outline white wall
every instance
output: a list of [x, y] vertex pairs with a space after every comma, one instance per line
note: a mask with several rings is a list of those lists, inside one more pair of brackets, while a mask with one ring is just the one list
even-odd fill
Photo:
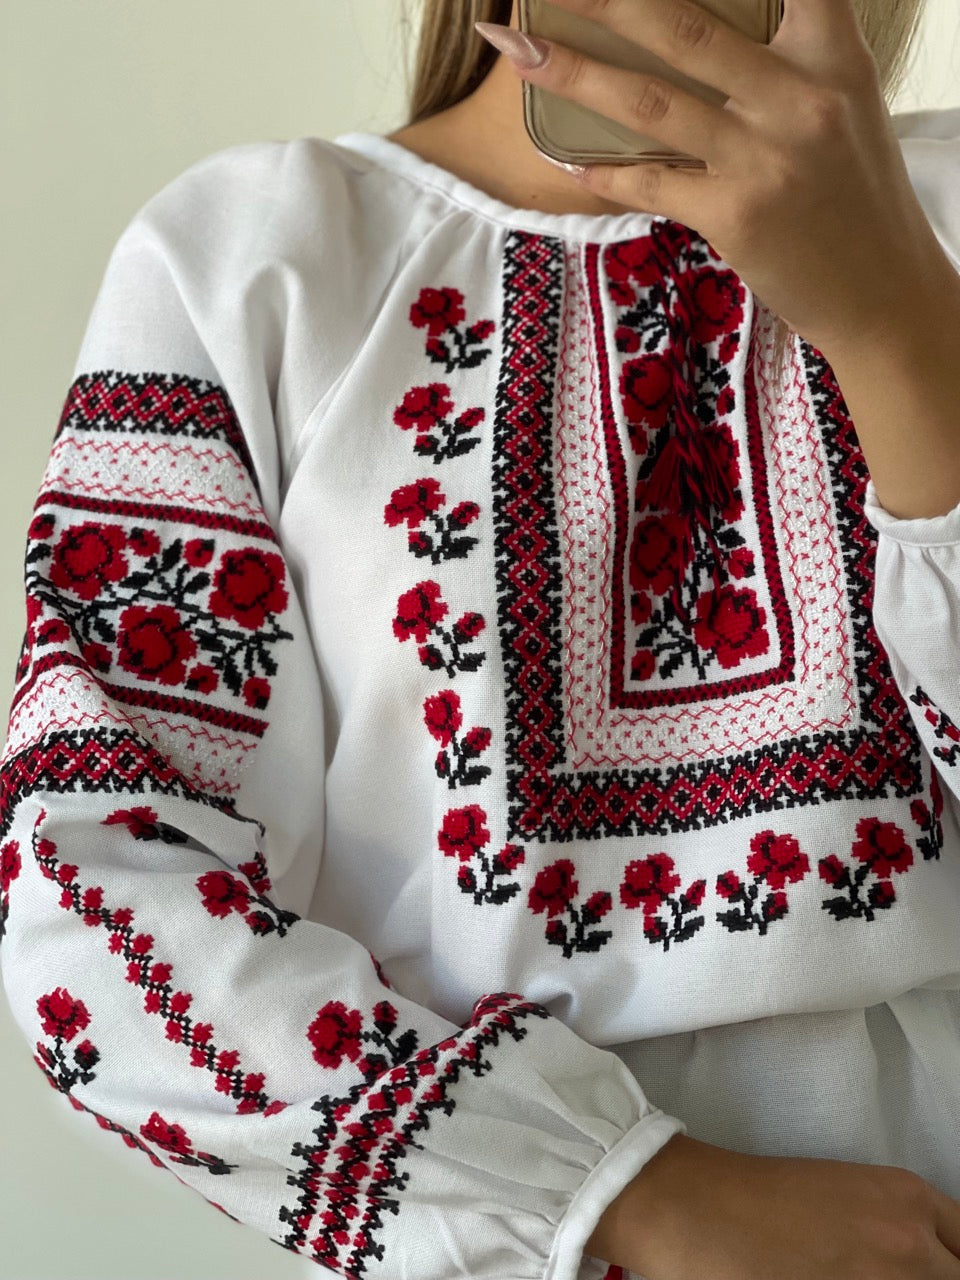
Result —
[[[0, 0], [0, 208], [1, 212], [0, 421], [4, 449], [0, 483], [0, 701], [6, 712], [24, 623], [21, 575], [26, 528], [82, 335], [110, 250], [134, 211], [171, 178], [203, 155], [236, 142], [310, 135], [330, 137], [352, 128], [387, 133], [402, 123], [405, 87], [401, 37], [405, 11], [411, 50], [420, 1], [344, 0], [169, 0], [148, 4], [140, 0]], [[214, 1211], [193, 1192], [78, 1114], [46, 1084], [6, 1006], [0, 1004], [0, 1280], [274, 1280], [325, 1273]], [[893, 110], [960, 106], [960, 7], [957, 0], [930, 0], [911, 75]]]

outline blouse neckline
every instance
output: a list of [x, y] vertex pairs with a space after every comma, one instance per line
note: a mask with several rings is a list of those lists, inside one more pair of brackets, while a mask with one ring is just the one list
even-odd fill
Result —
[[480, 217], [508, 228], [553, 236], [564, 240], [603, 243], [632, 238], [647, 234], [655, 221], [664, 222], [664, 216], [630, 209], [621, 214], [553, 213], [513, 206], [480, 189], [448, 170], [422, 157], [408, 148], [382, 135], [364, 131], [348, 131], [331, 139], [335, 145], [363, 155], [380, 167], [397, 174], [419, 187], [436, 191], [452, 203], [468, 210]]

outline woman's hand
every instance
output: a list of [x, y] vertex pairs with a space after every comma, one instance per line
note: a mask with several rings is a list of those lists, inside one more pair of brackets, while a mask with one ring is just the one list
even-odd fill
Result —
[[603, 1241], [610, 1259], [651, 1280], [688, 1280], [693, 1276], [714, 1280], [930, 1280], [960, 1280], [960, 1204], [904, 1168], [825, 1159], [754, 1156], [732, 1151], [680, 1134], [668, 1140], [621, 1195], [613, 1244]]
[[706, 162], [707, 170], [674, 167], [664, 162], [590, 165], [579, 181], [602, 198], [686, 224], [701, 235], [763, 302], [820, 351], [882, 329], [904, 300], [950, 266], [913, 190], [881, 88], [877, 66], [849, 0], [786, 0], [783, 21], [770, 44], [758, 43], [690, 0], [549, 0], [552, 4], [598, 23], [654, 53], [673, 68], [727, 95], [723, 108], [713, 106], [665, 81], [605, 64], [554, 41], [544, 41], [550, 56], [536, 69], [513, 68], [522, 77]]

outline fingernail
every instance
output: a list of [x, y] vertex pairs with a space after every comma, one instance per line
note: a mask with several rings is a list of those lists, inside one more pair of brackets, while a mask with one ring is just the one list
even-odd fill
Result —
[[531, 69], [541, 66], [547, 59], [550, 47], [548, 42], [539, 38], [530, 36], [506, 25], [478, 21], [473, 24], [478, 33], [500, 51], [508, 56], [520, 69]]
[[585, 172], [585, 167], [566, 162], [560, 161], [552, 157], [541, 151], [542, 158], [557, 167], [559, 167], [576, 176], [582, 176]]

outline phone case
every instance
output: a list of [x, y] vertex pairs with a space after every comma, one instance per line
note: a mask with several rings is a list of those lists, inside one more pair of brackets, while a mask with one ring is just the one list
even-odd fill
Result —
[[[587, 107], [523, 79], [522, 86], [525, 127], [536, 148], [550, 157], [567, 163], [668, 161], [679, 166], [706, 169], [706, 162], [633, 130]], [[554, 40], [616, 67], [647, 73], [671, 83], [713, 105], [723, 107], [729, 96], [681, 73], [649, 51], [600, 25], [542, 0], [519, 0], [518, 17], [521, 31]], [[758, 42], [769, 43], [778, 29], [782, 14], [782, 0], [698, 0], [702, 7]]]

